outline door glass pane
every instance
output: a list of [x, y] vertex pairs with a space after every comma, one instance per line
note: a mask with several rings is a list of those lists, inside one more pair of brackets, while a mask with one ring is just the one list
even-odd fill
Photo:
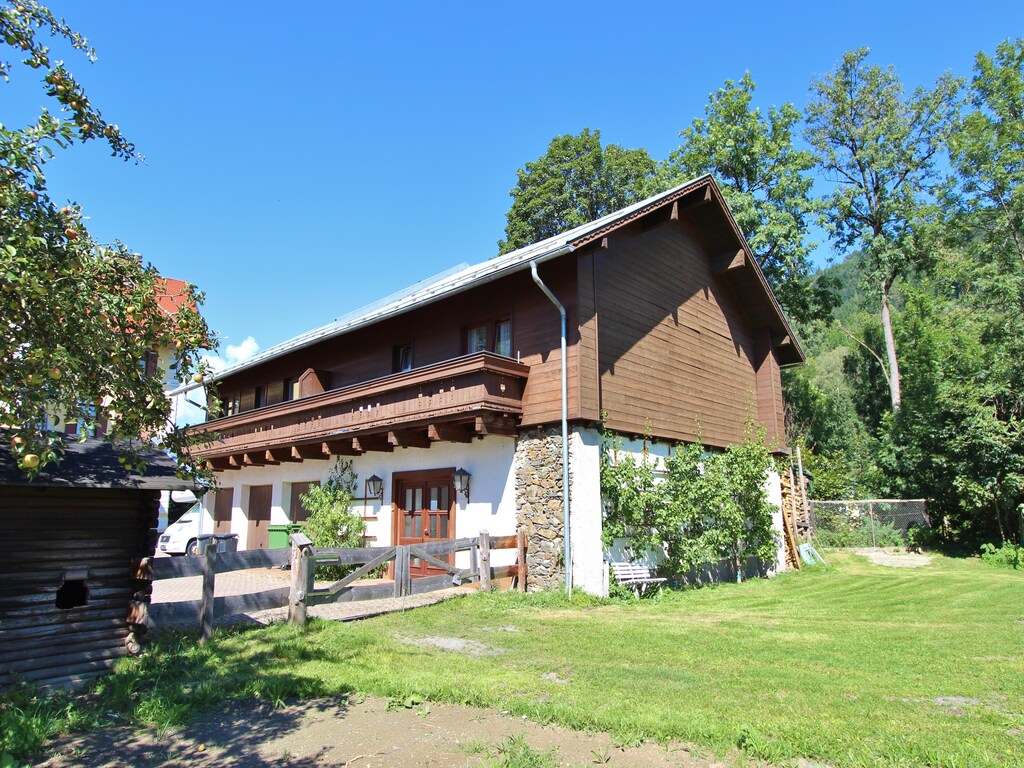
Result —
[[418, 514], [413, 517], [413, 531], [412, 536], [417, 538], [422, 536], [422, 516]]
[[430, 522], [429, 529], [429, 537], [436, 539], [438, 536], [438, 516], [431, 514], [429, 517]]
[[450, 508], [449, 499], [449, 490], [448, 486], [442, 486], [439, 490], [440, 494], [439, 509], [443, 511], [448, 511]]
[[412, 536], [412, 532], [411, 534], [412, 518], [407, 514], [403, 512], [403, 536], [407, 538]]
[[410, 510], [423, 510], [423, 490], [421, 487], [415, 489], [415, 497], [414, 506], [409, 507]]
[[449, 538], [448, 527], [448, 523], [449, 519], [447, 514], [440, 516], [440, 534], [439, 538], [444, 539]]
[[408, 511], [412, 511], [416, 509], [413, 505], [414, 496], [412, 488], [408, 488], [407, 487], [405, 497], [406, 495], [404, 508]]
[[437, 511], [439, 508], [439, 489], [436, 487], [430, 487], [430, 511]]

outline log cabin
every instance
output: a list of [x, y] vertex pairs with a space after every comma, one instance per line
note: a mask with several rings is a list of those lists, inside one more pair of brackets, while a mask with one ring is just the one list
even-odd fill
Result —
[[323, 480], [336, 458], [350, 460], [361, 481], [359, 501], [372, 543], [384, 545], [527, 530], [531, 589], [565, 585], [600, 595], [607, 591], [607, 566], [601, 542], [600, 426], [625, 437], [644, 435], [668, 445], [701, 437], [705, 445], [722, 447], [742, 440], [748, 416], [764, 426], [772, 446], [784, 447], [780, 367], [803, 362], [802, 349], [713, 180], [706, 175], [557, 236], [472, 266], [463, 266], [267, 350], [222, 371], [211, 380], [225, 406], [224, 415], [192, 428], [209, 437], [198, 453], [217, 473], [221, 489], [204, 497], [204, 532], [236, 532], [243, 548], [268, 547], [267, 526], [303, 520], [301, 496], [311, 484]]
[[18, 466], [6, 435], [0, 441], [0, 689], [22, 680], [44, 688], [69, 687], [106, 673], [117, 659], [139, 650], [147, 629], [146, 612], [152, 581], [138, 577], [141, 559], [153, 556], [160, 491], [192, 489], [192, 483], [178, 479], [176, 463], [160, 451], [145, 452], [148, 465], [144, 473], [128, 473], [120, 463], [115, 445], [95, 438], [66, 444], [62, 461], [45, 467], [30, 481]]

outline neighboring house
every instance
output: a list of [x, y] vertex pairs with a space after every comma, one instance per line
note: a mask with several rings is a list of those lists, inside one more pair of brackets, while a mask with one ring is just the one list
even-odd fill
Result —
[[[804, 354], [711, 177], [705, 176], [561, 235], [441, 277], [269, 349], [214, 376], [226, 415], [193, 428], [211, 435], [199, 454], [217, 471], [221, 489], [205, 496], [205, 531], [236, 531], [243, 548], [267, 547], [266, 526], [302, 518], [300, 493], [325, 477], [336, 456], [353, 460], [363, 493], [371, 477], [384, 479], [382, 497], [365, 501], [369, 536], [380, 545], [528, 530], [531, 589], [559, 585], [564, 577], [561, 430], [562, 341], [559, 312], [545, 292], [548, 288], [567, 313], [566, 374], [572, 583], [600, 595], [608, 585], [601, 541], [602, 510], [599, 486], [600, 424], [628, 438], [646, 434], [663, 444], [697, 439], [719, 448], [742, 440], [747, 416], [765, 425], [770, 443], [784, 447], [780, 367], [802, 362]], [[460, 475], [469, 474], [468, 493], [459, 493]]]
[[119, 657], [138, 651], [146, 631], [145, 614], [152, 582], [137, 578], [140, 558], [152, 557], [160, 491], [190, 489], [191, 483], [177, 478], [177, 463], [156, 450], [146, 454], [147, 468], [143, 474], [128, 473], [118, 461], [116, 446], [94, 437], [82, 442], [68, 439], [62, 461], [45, 466], [32, 480], [20, 469], [6, 439], [0, 439], [0, 689], [23, 679], [44, 687], [70, 686], [105, 673]]

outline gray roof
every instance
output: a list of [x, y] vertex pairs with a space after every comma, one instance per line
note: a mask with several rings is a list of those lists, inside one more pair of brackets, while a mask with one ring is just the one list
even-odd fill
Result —
[[[207, 381], [216, 381], [285, 354], [311, 345], [324, 339], [335, 337], [414, 308], [463, 291], [528, 267], [531, 262], [542, 262], [574, 250], [570, 243], [628, 217], [640, 209], [651, 206], [708, 177], [703, 175], [589, 223], [571, 229], [549, 238], [477, 264], [445, 272], [433, 279], [422, 281], [407, 289], [341, 317], [327, 324], [270, 347], [242, 362], [213, 373]], [[187, 384], [170, 393], [174, 395], [203, 385]]]
[[65, 451], [59, 462], [48, 464], [31, 481], [18, 466], [10, 447], [10, 442], [5, 436], [0, 439], [0, 486], [44, 486], [133, 489], [142, 490], [194, 490], [195, 483], [177, 478], [177, 464], [170, 456], [154, 449], [145, 449], [141, 453], [148, 462], [143, 474], [129, 473], [118, 461], [119, 450], [111, 443], [102, 439], [91, 438], [80, 443], [73, 439], [65, 441]]

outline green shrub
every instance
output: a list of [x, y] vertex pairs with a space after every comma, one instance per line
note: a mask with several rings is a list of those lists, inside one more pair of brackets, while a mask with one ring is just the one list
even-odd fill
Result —
[[[350, 507], [356, 488], [356, 478], [352, 462], [338, 459], [324, 484], [311, 486], [307, 492], [301, 495], [301, 501], [310, 514], [303, 524], [303, 531], [316, 547], [334, 548], [362, 547], [366, 523], [362, 516], [353, 513]], [[330, 566], [319, 566], [316, 571], [317, 577], [324, 579], [341, 579], [352, 567]]]
[[919, 549], [937, 549], [942, 543], [938, 531], [930, 526], [923, 525], [911, 524], [907, 529], [907, 545], [912, 548]]
[[999, 547], [987, 542], [981, 546], [981, 559], [985, 562], [997, 566], [1018, 569], [1024, 568], [1024, 547], [1018, 546], [1009, 542], [1005, 542]]
[[765, 431], [749, 421], [743, 442], [718, 452], [707, 452], [701, 443], [679, 444], [664, 462], [665, 470], [661, 478], [655, 470], [655, 459], [648, 454], [646, 440], [640, 457], [623, 451], [616, 437], [605, 434], [601, 465], [601, 491], [606, 504], [602, 539], [606, 549], [617, 539], [625, 539], [625, 554], [634, 560], [653, 549], [665, 551], [665, 559], [659, 571], [679, 576], [710, 563], [728, 560], [740, 574], [749, 560], [771, 564], [776, 554], [776, 535], [772, 528], [774, 507], [768, 502], [764, 479], [774, 465], [765, 443]]

